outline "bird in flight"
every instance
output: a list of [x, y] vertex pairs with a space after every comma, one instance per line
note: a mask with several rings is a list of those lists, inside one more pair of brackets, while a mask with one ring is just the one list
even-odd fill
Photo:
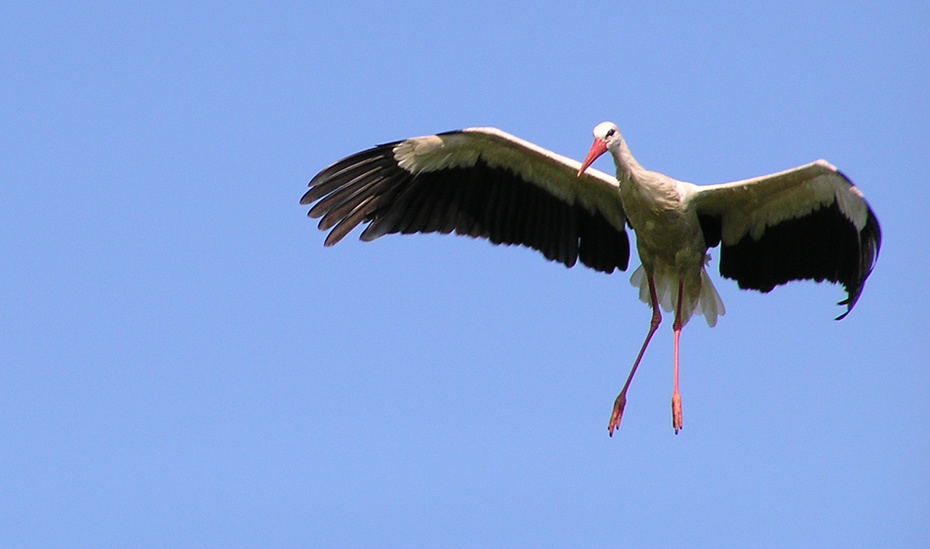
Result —
[[[720, 245], [719, 274], [736, 281], [740, 288], [765, 292], [793, 280], [828, 281], [843, 285], [847, 294], [840, 320], [854, 308], [880, 251], [881, 237], [879, 222], [858, 188], [841, 172], [823, 159], [778, 173], [717, 185], [694, 185], [642, 167], [634, 158], [615, 123], [602, 122], [593, 129], [594, 142], [581, 164], [494, 128], [470, 128], [387, 143], [356, 153], [325, 168], [309, 182], [309, 188], [300, 201], [328, 234], [323, 245], [333, 246], [360, 224], [366, 225], [359, 238], [367, 242], [389, 233], [453, 233], [486, 239], [494, 244], [523, 245], [540, 251], [547, 259], [571, 267], [578, 263], [604, 273], [628, 269], [630, 247], [626, 226], [632, 227], [641, 264], [630, 279], [652, 311], [649, 329], [613, 407], [608, 426], [610, 436], [620, 425], [629, 386], [664, 312], [673, 313], [673, 360], [672, 424], [676, 435], [683, 426], [679, 383], [679, 339], [681, 331], [694, 314], [702, 315], [711, 328], [726, 310], [706, 270], [709, 249]], [[589, 167], [599, 157], [609, 151], [616, 168], [615, 177]]]

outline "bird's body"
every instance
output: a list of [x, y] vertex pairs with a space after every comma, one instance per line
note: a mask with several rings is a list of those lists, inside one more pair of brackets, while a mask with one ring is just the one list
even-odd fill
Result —
[[[703, 315], [711, 327], [725, 309], [705, 269], [710, 259], [707, 250], [720, 244], [720, 273], [746, 289], [766, 291], [791, 280], [809, 279], [842, 283], [848, 294], [842, 319], [855, 305], [877, 257], [882, 239], [877, 219], [856, 187], [833, 166], [822, 160], [779, 173], [721, 185], [698, 186], [640, 167], [614, 124], [605, 121], [594, 128], [595, 141], [582, 164], [492, 128], [474, 128], [389, 143], [353, 155], [326, 168], [312, 179], [300, 203], [313, 205], [308, 215], [321, 218], [320, 230], [331, 230], [324, 244], [334, 245], [357, 225], [368, 223], [360, 239], [372, 240], [388, 233], [449, 232], [488, 239], [495, 244], [520, 244], [539, 250], [549, 259], [571, 267], [578, 261], [602, 273], [627, 269], [630, 248], [625, 225], [633, 227], [641, 265], [630, 279], [653, 310], [649, 331], [615, 404], [608, 429], [611, 434], [620, 424], [628, 386], [661, 319], [660, 307], [674, 314], [674, 384], [672, 402], [673, 425], [677, 434], [682, 425], [678, 378], [678, 344], [680, 331], [694, 313]], [[588, 167], [597, 157], [610, 151], [617, 171], [615, 178]]]
[[642, 272], [653, 274], [658, 300], [665, 310], [672, 311], [677, 307], [677, 283], [682, 281], [682, 325], [686, 324], [695, 311], [704, 314], [709, 325], [714, 327], [718, 316], [724, 313], [723, 304], [704, 269], [709, 257], [706, 252], [707, 247], [698, 217], [689, 201], [697, 186], [676, 180], [657, 172], [644, 170], [626, 150], [620, 150], [619, 156], [622, 167], [617, 170], [621, 198], [629, 223], [636, 235], [636, 246], [643, 270], [634, 274], [634, 284], [640, 288], [641, 298], [648, 303], [648, 286]]

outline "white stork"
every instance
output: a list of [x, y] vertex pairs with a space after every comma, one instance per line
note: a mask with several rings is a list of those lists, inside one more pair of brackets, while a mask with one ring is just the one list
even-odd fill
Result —
[[[363, 151], [336, 162], [315, 176], [299, 203], [312, 206], [307, 215], [320, 219], [319, 228], [329, 232], [324, 245], [333, 246], [360, 223], [368, 223], [359, 238], [368, 242], [388, 233], [449, 233], [486, 238], [494, 244], [519, 244], [539, 250], [548, 259], [571, 267], [579, 260], [588, 267], [607, 273], [628, 268], [629, 242], [625, 227], [628, 223], [635, 233], [641, 265], [630, 279], [652, 311], [651, 326], [615, 403], [608, 426], [610, 436], [619, 427], [630, 382], [661, 319], [660, 308], [674, 313], [674, 368], [672, 422], [676, 435], [683, 425], [678, 382], [679, 334], [694, 313], [703, 315], [712, 328], [725, 308], [704, 267], [710, 261], [706, 249], [720, 245], [720, 275], [735, 280], [741, 288], [766, 292], [787, 281], [809, 279], [843, 284], [847, 294], [840, 320], [855, 306], [878, 255], [881, 241], [880, 224], [861, 193], [837, 168], [822, 160], [774, 174], [719, 185], [699, 186], [644, 169], [632, 156], [616, 125], [605, 121], [594, 128], [594, 142], [582, 164], [493, 128], [472, 128], [392, 142]], [[588, 166], [604, 152], [611, 152], [616, 168], [616, 178]]]

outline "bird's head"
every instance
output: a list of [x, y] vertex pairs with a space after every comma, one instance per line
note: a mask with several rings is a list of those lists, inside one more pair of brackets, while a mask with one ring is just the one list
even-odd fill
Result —
[[609, 150], [615, 150], [622, 140], [622, 137], [616, 124], [606, 121], [599, 124], [593, 129], [594, 141], [585, 158], [577, 174], [579, 176], [599, 157]]

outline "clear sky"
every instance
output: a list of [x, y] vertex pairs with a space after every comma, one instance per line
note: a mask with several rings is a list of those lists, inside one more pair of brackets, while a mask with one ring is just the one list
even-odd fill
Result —
[[[926, 2], [641, 3], [526, 2], [50, 3], [31, 1], [0, 4], [0, 547], [787, 547], [930, 547], [930, 435], [928, 177], [930, 150], [930, 10]], [[621, 429], [611, 440], [605, 431], [611, 405], [647, 329], [649, 313], [622, 272], [609, 275], [547, 263], [537, 252], [451, 236], [389, 236], [369, 244], [350, 237], [331, 249], [298, 202], [311, 176], [331, 162], [380, 142], [469, 126], [493, 125], [578, 160], [586, 153], [595, 123], [615, 120], [642, 165], [694, 183], [717, 183], [773, 172], [825, 157], [858, 183], [878, 216], [886, 239], [857, 309], [839, 323], [841, 287], [797, 282], [766, 295], [741, 291], [717, 275], [716, 250], [710, 270], [729, 312], [713, 330], [696, 317], [682, 336], [683, 432], [673, 435], [669, 409], [672, 379], [671, 322], [663, 323], [634, 382]]]

